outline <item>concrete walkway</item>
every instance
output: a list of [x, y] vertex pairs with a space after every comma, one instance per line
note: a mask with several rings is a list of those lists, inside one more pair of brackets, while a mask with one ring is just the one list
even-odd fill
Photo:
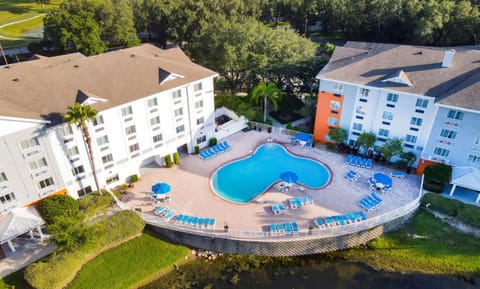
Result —
[[42, 243], [39, 239], [33, 239], [20, 237], [13, 240], [16, 252], [11, 252], [9, 248], [4, 243], [2, 246], [7, 255], [6, 258], [0, 260], [0, 278], [7, 276], [12, 273], [17, 271], [42, 258], [51, 254], [58, 247], [54, 244], [50, 244], [47, 240]]

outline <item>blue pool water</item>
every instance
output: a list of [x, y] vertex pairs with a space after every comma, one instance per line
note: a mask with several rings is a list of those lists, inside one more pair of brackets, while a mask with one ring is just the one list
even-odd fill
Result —
[[297, 183], [313, 189], [317, 189], [321, 188], [327, 184], [330, 178], [330, 174], [326, 167], [319, 162], [310, 159], [293, 156], [289, 153], [280, 145], [272, 143], [268, 143], [258, 147], [252, 156], [226, 164], [215, 171], [211, 178], [211, 185], [215, 192], [221, 197], [232, 202], [244, 204], [253, 200], [259, 195], [266, 191], [270, 186], [276, 182], [281, 181], [279, 176], [282, 172], [289, 171], [293, 172], [298, 175], [298, 179]]

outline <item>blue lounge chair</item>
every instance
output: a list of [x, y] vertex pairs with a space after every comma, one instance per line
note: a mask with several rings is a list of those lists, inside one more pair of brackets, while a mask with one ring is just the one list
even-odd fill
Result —
[[177, 215], [175, 222], [175, 223], [180, 224], [183, 220], [183, 216], [185, 215], [181, 214], [178, 214], [180, 215]]
[[294, 199], [289, 199], [289, 202], [290, 208], [295, 209], [299, 208], [298, 207], [297, 201]]
[[168, 208], [166, 206], [162, 206], [157, 208], [156, 208], [154, 212], [155, 215], [162, 215]]
[[320, 228], [323, 228], [324, 227], [324, 223], [322, 219], [319, 217], [320, 218], [316, 218], [314, 221], [315, 225]]
[[284, 234], [285, 232], [283, 224], [279, 223], [278, 225], [277, 223], [277, 228], [278, 234]]
[[231, 148], [231, 146], [226, 142], [228, 141], [222, 141], [224, 142], [220, 143], [221, 147], [226, 151], [230, 150]]
[[332, 224], [332, 218], [330, 217], [325, 217], [325, 223], [327, 226], [331, 226]]
[[348, 155], [347, 156], [347, 157], [345, 161], [345, 164], [350, 164], [352, 160], [353, 156], [350, 154]]
[[203, 227], [205, 220], [204, 218], [199, 218], [198, 221], [198, 227], [201, 228]]
[[280, 213], [284, 213], [286, 210], [285, 206], [282, 204], [284, 203], [280, 203], [279, 202], [278, 207], [280, 211]]
[[163, 218], [167, 221], [168, 221], [174, 217], [175, 217], [176, 214], [174, 210], [173, 209], [169, 209], [164, 213]]
[[313, 204], [313, 200], [311, 196], [310, 195], [306, 195], [308, 196], [305, 196], [305, 199], [306, 203], [311, 204]]
[[296, 222], [291, 222], [292, 227], [294, 235], [295, 234], [299, 234], [299, 230]]
[[215, 226], [216, 222], [214, 218], [210, 218], [208, 225], [209, 227], [213, 229]]
[[359, 202], [360, 206], [364, 209], [368, 211], [371, 211], [373, 208], [373, 206], [368, 202], [364, 199], [361, 199]]
[[379, 204], [384, 202], [383, 201], [383, 200], [377, 196], [375, 192], [373, 190], [371, 193], [372, 198], [376, 200]]
[[285, 223], [285, 232], [287, 235], [291, 235], [292, 233], [292, 228], [291, 223]]
[[275, 224], [270, 224], [269, 228], [270, 230], [270, 235], [272, 235], [272, 236], [277, 234], [277, 229]]
[[193, 226], [197, 226], [198, 222], [198, 217], [193, 217], [193, 219], [191, 221], [191, 225]]
[[274, 215], [276, 215], [280, 214], [280, 210], [277, 204], [272, 204], [271, 207], [271, 209]]
[[367, 159], [366, 167], [367, 169], [371, 169], [372, 167], [372, 159]]
[[212, 149], [215, 153], [216, 154], [218, 155], [223, 153], [225, 151], [218, 146], [220, 145], [216, 145], [212, 147]]
[[395, 177], [403, 179], [405, 177], [405, 173], [400, 171], [392, 171], [391, 174], [392, 177]]

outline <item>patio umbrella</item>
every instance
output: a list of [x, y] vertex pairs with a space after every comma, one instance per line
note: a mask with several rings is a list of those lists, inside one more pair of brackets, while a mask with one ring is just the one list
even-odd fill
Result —
[[169, 184], [165, 183], [158, 183], [154, 185], [153, 185], [151, 189], [154, 194], [166, 194], [166, 193], [170, 192], [171, 188]]
[[293, 172], [287, 171], [284, 172], [280, 174], [280, 179], [289, 184], [295, 183], [298, 179], [298, 175]]

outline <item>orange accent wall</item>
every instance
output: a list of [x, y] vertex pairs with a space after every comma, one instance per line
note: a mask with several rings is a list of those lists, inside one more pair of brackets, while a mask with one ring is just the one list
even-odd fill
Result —
[[420, 159], [417, 166], [416, 173], [418, 175], [422, 175], [426, 167], [432, 165], [437, 164], [437, 162], [420, 158]]
[[[343, 105], [344, 95], [336, 96], [332, 93], [320, 91], [318, 95], [316, 115], [314, 126], [314, 141], [323, 143], [327, 143], [326, 136], [330, 130], [330, 127], [339, 127]], [[330, 106], [332, 100], [340, 102], [340, 109], [336, 110], [338, 114], [331, 113], [332, 110]], [[328, 117], [334, 117], [338, 119], [338, 124], [335, 126], [328, 124]]]
[[50, 196], [57, 195], [65, 195], [67, 194], [67, 190], [68, 189], [64, 188], [60, 190], [35, 201], [25, 205], [22, 207], [27, 207], [39, 204], [42, 200]]

